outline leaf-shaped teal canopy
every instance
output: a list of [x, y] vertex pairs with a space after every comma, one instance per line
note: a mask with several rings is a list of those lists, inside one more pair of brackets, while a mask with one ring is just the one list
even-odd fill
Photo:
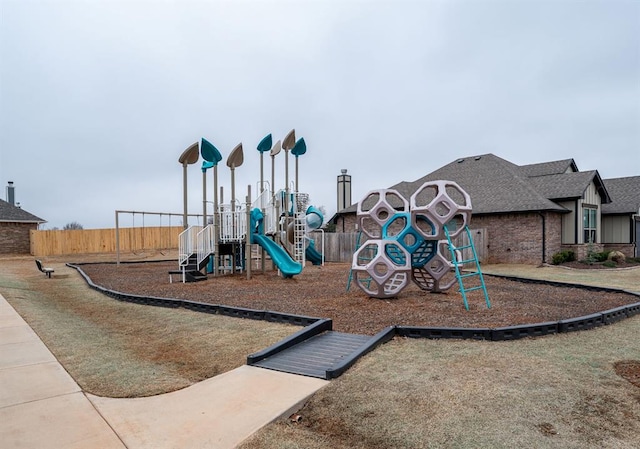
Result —
[[271, 149], [272, 143], [272, 136], [273, 135], [269, 134], [263, 138], [260, 142], [257, 147], [257, 150], [261, 153], [272, 150]]
[[300, 138], [295, 144], [291, 151], [292, 154], [297, 157], [306, 153], [306, 144], [304, 140], [304, 138]]
[[206, 160], [202, 162], [202, 166], [201, 168], [203, 173], [205, 173], [207, 169], [214, 167], [215, 164], [213, 162], [207, 161]]
[[201, 145], [201, 153], [204, 160], [211, 162], [214, 166], [222, 160], [222, 155], [214, 145], [204, 138], [202, 138]]

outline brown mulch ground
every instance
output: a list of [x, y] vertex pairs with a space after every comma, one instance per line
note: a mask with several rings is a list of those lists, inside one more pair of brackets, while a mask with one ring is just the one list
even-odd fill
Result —
[[243, 274], [210, 277], [206, 281], [182, 284], [174, 274], [174, 283], [169, 282], [168, 270], [177, 269], [175, 261], [126, 264], [91, 264], [80, 267], [90, 276], [94, 283], [116, 291], [150, 296], [185, 299], [203, 302], [333, 319], [334, 330], [372, 335], [390, 325], [446, 327], [497, 327], [554, 321], [582, 316], [629, 304], [640, 302], [640, 298], [634, 295], [519, 282], [486, 276], [486, 283], [492, 307], [488, 310], [481, 291], [469, 293], [469, 311], [465, 310], [461, 296], [456, 287], [443, 294], [435, 294], [423, 291], [411, 283], [396, 299], [371, 299], [354, 284], [347, 292], [350, 264], [328, 264], [323, 267], [307, 266], [302, 274], [290, 279], [280, 278], [275, 271], [254, 273], [250, 280]]

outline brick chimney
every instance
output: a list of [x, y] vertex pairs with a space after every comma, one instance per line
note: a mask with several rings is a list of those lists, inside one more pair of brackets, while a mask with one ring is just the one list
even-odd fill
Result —
[[15, 188], [13, 185], [13, 181], [8, 181], [8, 184], [6, 188], [6, 201], [12, 205], [15, 206]]

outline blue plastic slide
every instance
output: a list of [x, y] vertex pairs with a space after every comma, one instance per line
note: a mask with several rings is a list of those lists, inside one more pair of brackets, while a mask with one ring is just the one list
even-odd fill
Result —
[[293, 260], [285, 250], [270, 238], [264, 235], [253, 233], [251, 236], [252, 243], [256, 243], [266, 250], [269, 255], [284, 277], [288, 278], [301, 273], [303, 268], [301, 264]]
[[310, 261], [314, 265], [321, 265], [323, 261], [322, 255], [315, 247], [315, 241], [311, 240], [305, 251], [306, 260]]

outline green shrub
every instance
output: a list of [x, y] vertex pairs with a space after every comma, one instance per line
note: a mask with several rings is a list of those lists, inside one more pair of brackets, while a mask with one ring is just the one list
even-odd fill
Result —
[[607, 260], [609, 255], [611, 251], [604, 251], [602, 252], [595, 253], [594, 252], [593, 257], [597, 262], [603, 262]]
[[574, 251], [568, 250], [564, 250], [557, 253], [553, 254], [552, 259], [552, 264], [556, 265], [561, 264], [567, 262], [571, 262], [576, 260]]
[[563, 256], [560, 252], [558, 253], [553, 254], [552, 259], [552, 264], [554, 265], [558, 265], [564, 262], [564, 258]]
[[614, 268], [618, 265], [613, 261], [611, 261], [607, 260], [603, 262], [603, 266], [607, 267], [608, 268]]

